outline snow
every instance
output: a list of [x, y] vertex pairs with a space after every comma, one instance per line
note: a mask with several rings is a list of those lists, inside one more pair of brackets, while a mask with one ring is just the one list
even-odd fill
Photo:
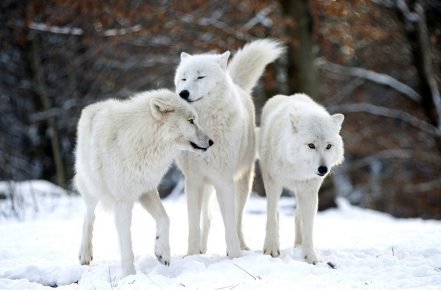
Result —
[[0, 200], [0, 220], [14, 217], [20, 220], [32, 220], [38, 216], [39, 219], [46, 218], [53, 218], [63, 214], [58, 212], [65, 206], [71, 203], [72, 200], [64, 198], [59, 198], [66, 196], [67, 192], [62, 188], [45, 180], [30, 180], [21, 182], [11, 181], [0, 181], [0, 195], [4, 196], [5, 200]]
[[[21, 220], [3, 217], [0, 221], [0, 289], [49, 289], [54, 286], [63, 289], [234, 289], [335, 289], [441, 289], [441, 221], [414, 219], [397, 219], [385, 214], [352, 206], [342, 199], [337, 200], [340, 207], [317, 214], [315, 230], [315, 243], [324, 262], [315, 266], [303, 263], [300, 249], [292, 247], [294, 239], [294, 198], [282, 198], [280, 205], [280, 234], [282, 251], [280, 258], [272, 258], [262, 254], [266, 219], [266, 199], [253, 196], [248, 203], [244, 220], [245, 237], [251, 250], [239, 258], [231, 260], [225, 257], [225, 246], [223, 225], [217, 204], [213, 203], [213, 220], [207, 255], [185, 256], [187, 244], [187, 219], [185, 199], [181, 194], [163, 201], [171, 220], [170, 238], [172, 253], [171, 267], [167, 267], [158, 263], [153, 253], [155, 234], [155, 226], [152, 218], [137, 204], [134, 209], [132, 227], [133, 245], [135, 256], [136, 275], [120, 278], [119, 250], [111, 213], [101, 208], [97, 209], [93, 241], [94, 245], [94, 259], [90, 266], [79, 266], [77, 259], [84, 208], [80, 198], [61, 195], [51, 195], [58, 207], [50, 209], [43, 207], [33, 216], [27, 215]], [[46, 185], [41, 186], [37, 199], [44, 195]], [[337, 268], [333, 270], [326, 262], [332, 262]]]

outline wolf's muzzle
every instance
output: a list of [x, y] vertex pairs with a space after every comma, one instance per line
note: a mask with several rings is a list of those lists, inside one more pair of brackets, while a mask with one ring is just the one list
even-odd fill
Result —
[[188, 90], [182, 90], [179, 94], [180, 97], [186, 100], [189, 98], [190, 94]]
[[208, 142], [208, 147], [203, 147], [199, 146], [195, 143], [194, 142], [190, 142], [190, 145], [195, 149], [205, 151], [215, 143], [210, 139]]

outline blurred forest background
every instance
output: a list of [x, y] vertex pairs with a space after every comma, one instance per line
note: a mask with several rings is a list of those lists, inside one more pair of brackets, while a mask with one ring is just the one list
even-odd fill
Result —
[[[22, 1], [2, 0], [0, 4], [0, 180], [45, 179], [69, 189], [73, 171], [76, 125], [82, 108], [90, 103], [109, 98], [126, 98], [139, 91], [165, 87], [173, 90], [173, 78], [180, 52], [235, 51], [249, 41], [266, 37], [281, 39], [288, 47], [287, 55], [268, 67], [254, 94], [258, 121], [263, 102], [277, 93], [292, 94], [298, 92], [307, 92], [331, 111], [344, 113], [346, 117], [342, 132], [346, 148], [346, 160], [327, 180], [321, 191], [320, 208], [327, 208], [334, 205], [335, 196], [343, 196], [353, 204], [387, 212], [400, 217], [441, 218], [441, 100], [438, 87], [441, 81], [441, 2], [436, 0], [354, 0], [350, 1], [314, 0], [259, 1], [243, 0], [217, 1], [139, 1], [80, 1], [76, 0]], [[171, 168], [160, 187], [161, 196], [167, 196], [176, 186], [182, 177], [176, 168]], [[261, 179], [256, 176], [254, 191], [264, 195]], [[14, 198], [12, 190], [0, 192], [0, 199]]]

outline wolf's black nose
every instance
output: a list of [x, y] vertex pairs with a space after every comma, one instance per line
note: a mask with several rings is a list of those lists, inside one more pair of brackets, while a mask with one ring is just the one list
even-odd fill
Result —
[[328, 172], [328, 168], [325, 166], [319, 166], [318, 171], [321, 175], [323, 175], [327, 173]]
[[215, 143], [210, 139], [208, 143], [209, 145], [209, 147], [213, 145]]
[[179, 93], [180, 97], [182, 97], [184, 99], [188, 99], [188, 98], [190, 94], [188, 90], [183, 90]]

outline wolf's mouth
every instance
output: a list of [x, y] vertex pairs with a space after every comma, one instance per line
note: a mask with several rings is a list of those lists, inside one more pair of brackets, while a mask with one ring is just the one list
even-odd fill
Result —
[[190, 142], [190, 145], [195, 149], [205, 151], [209, 148], [207, 147], [208, 148], [201, 147], [196, 144], [192, 142]]
[[202, 98], [199, 98], [195, 100], [191, 100], [187, 99], [187, 102], [192, 103], [196, 102], [202, 99], [204, 97], [200, 97]]
[[317, 173], [317, 175], [321, 176], [321, 177], [325, 176], [325, 173]]

